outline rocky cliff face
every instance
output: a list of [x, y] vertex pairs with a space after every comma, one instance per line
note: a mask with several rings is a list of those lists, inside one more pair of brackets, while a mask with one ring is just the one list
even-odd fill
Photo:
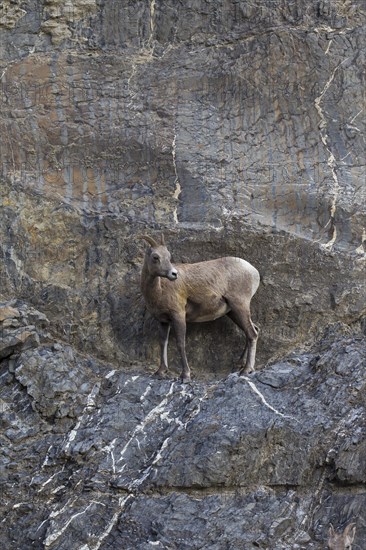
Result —
[[[0, 351], [3, 388], [6, 531], [1, 535], [8, 548], [192, 548], [323, 548], [328, 521], [341, 525], [357, 517], [357, 540], [361, 548], [365, 536], [364, 421], [366, 278], [366, 209], [364, 119], [365, 6], [360, 2], [334, 0], [239, 2], [137, 0], [133, 2], [91, 0], [4, 1], [0, 9], [1, 143], [0, 294], [3, 301]], [[252, 305], [254, 320], [261, 327], [257, 374], [242, 380], [230, 374], [240, 353], [242, 337], [228, 319], [189, 328], [187, 350], [196, 381], [186, 388], [173, 381], [178, 364], [175, 349], [171, 345], [172, 381], [159, 382], [150, 377], [158, 356], [155, 322], [146, 314], [138, 283], [144, 245], [135, 238], [140, 233], [164, 231], [176, 261], [192, 262], [224, 255], [242, 256], [258, 267], [263, 281]]]
[[354, 518], [357, 523], [357, 540], [361, 548], [366, 536], [365, 493], [366, 450], [365, 445], [365, 334], [361, 330], [357, 333], [342, 325], [329, 329], [320, 342], [306, 352], [293, 352], [282, 361], [242, 379], [235, 374], [217, 382], [196, 382], [185, 386], [174, 380], [160, 381], [140, 371], [128, 372], [84, 356], [59, 343], [50, 342], [47, 319], [37, 311], [17, 301], [0, 305], [2, 323], [1, 354], [2, 462], [4, 466], [1, 509], [3, 517], [1, 539], [5, 548], [90, 549], [204, 548], [283, 549], [323, 550], [329, 521], [341, 526]]

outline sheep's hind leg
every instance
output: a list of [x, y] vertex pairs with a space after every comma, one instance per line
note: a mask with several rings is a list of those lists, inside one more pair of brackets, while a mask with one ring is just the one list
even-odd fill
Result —
[[168, 370], [168, 366], [167, 351], [170, 329], [170, 324], [162, 322], [159, 325], [160, 347], [160, 365], [159, 369], [155, 373], [155, 375], [162, 378], [166, 377]]
[[239, 369], [240, 374], [248, 374], [254, 371], [255, 358], [256, 354], [256, 348], [259, 330], [253, 323], [251, 319], [249, 307], [241, 306], [237, 306], [235, 303], [228, 301], [231, 311], [227, 314], [240, 329], [245, 333], [246, 339], [246, 344], [239, 362]]

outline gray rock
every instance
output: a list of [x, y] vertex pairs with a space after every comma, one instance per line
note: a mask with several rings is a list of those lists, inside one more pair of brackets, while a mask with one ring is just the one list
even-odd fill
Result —
[[[353, 518], [357, 523], [357, 541], [363, 541], [365, 517], [365, 416], [364, 397], [365, 371], [363, 362], [351, 359], [365, 354], [365, 342], [359, 333], [340, 326], [327, 332], [321, 340], [305, 353], [298, 351], [263, 372], [244, 377], [232, 375], [218, 382], [182, 384], [173, 380], [159, 380], [141, 372], [127, 373], [80, 355], [61, 343], [20, 352], [12, 375], [7, 375], [8, 360], [2, 362], [4, 384], [1, 389], [2, 425], [3, 501], [1, 506], [6, 519], [6, 528], [0, 537], [6, 547], [21, 550], [31, 547], [56, 549], [81, 548], [217, 548], [323, 549], [329, 522], [343, 525]], [[337, 366], [344, 356], [351, 357], [347, 377], [337, 373]]]
[[1, 335], [0, 344], [0, 360], [9, 357], [13, 354], [30, 348], [34, 348], [38, 346], [40, 342], [39, 332], [42, 338], [46, 337], [44, 330], [48, 324], [46, 316], [38, 311], [19, 302], [13, 301], [0, 303], [0, 331]]
[[[16, 2], [3, 0], [0, 10], [1, 137], [0, 216], [0, 294], [1, 525], [0, 542], [8, 550], [205, 549], [324, 550], [329, 522], [339, 529], [356, 520], [356, 548], [363, 548], [366, 537], [365, 450], [366, 218], [365, 198], [364, 93], [365, 11], [360, 2], [334, 0], [217, 2], [202, 0], [133, 1], [93, 0]], [[144, 246], [136, 237], [143, 232], [158, 236], [163, 230], [176, 262], [193, 262], [227, 255], [242, 256], [259, 268], [262, 283], [252, 305], [253, 320], [260, 326], [257, 372], [243, 379], [234, 374], [244, 340], [229, 319], [188, 327], [187, 352], [194, 375], [192, 384], [183, 386], [177, 381], [179, 359], [173, 341], [169, 348], [170, 379], [161, 381], [152, 377], [159, 355], [156, 324], [147, 314], [138, 285]]]
[[14, 371], [15, 377], [27, 390], [28, 395], [32, 396], [34, 406], [43, 417], [50, 418], [78, 418], [86, 406], [92, 406], [94, 402], [94, 397], [98, 392], [100, 384], [90, 367], [91, 360], [76, 359], [69, 348], [54, 351], [48, 348], [38, 349], [21, 353], [17, 361]]
[[[65, 7], [52, 0], [46, 6], [36, 0], [24, 12], [5, 1], [0, 57], [3, 66], [1, 134], [9, 136], [0, 151], [3, 166], [0, 275], [3, 295], [23, 297], [48, 315], [55, 336], [103, 360], [144, 365], [157, 363], [156, 327], [145, 311], [138, 282], [144, 244], [136, 242], [137, 233], [165, 231], [175, 261], [198, 261], [228, 254], [243, 256], [259, 268], [263, 283], [253, 302], [253, 317], [262, 330], [258, 356], [261, 367], [302, 343], [312, 342], [329, 323], [356, 321], [365, 314], [365, 241], [364, 152], [362, 111], [364, 100], [362, 76], [365, 46], [365, 12], [349, 2], [311, 0], [305, 4], [268, 0], [259, 7], [254, 0], [216, 5], [201, 0], [134, 3], [79, 1]], [[188, 357], [199, 379], [217, 379], [230, 373], [237, 362], [243, 338], [226, 318], [208, 326], [191, 326], [188, 335]], [[171, 362], [177, 364], [176, 349], [171, 345]]]

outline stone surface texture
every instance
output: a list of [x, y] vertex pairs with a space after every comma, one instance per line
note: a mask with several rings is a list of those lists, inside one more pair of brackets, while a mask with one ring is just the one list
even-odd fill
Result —
[[[189, 549], [323, 550], [330, 521], [340, 530], [352, 520], [357, 524], [355, 548], [366, 548], [366, 449], [365, 445], [366, 281], [365, 85], [366, 7], [361, 0], [263, 0], [73, 0], [3, 0], [0, 10], [0, 337], [2, 493], [0, 542], [10, 550]], [[182, 386], [176, 379], [180, 367], [173, 337], [169, 350], [172, 378], [162, 381], [152, 377], [159, 355], [156, 322], [147, 314], [138, 284], [145, 245], [136, 236], [146, 233], [156, 237], [164, 232], [175, 262], [193, 262], [228, 255], [244, 257], [259, 269], [262, 282], [252, 304], [252, 317], [260, 329], [256, 373], [239, 379], [234, 370], [244, 338], [228, 318], [188, 327], [187, 352], [194, 376], [192, 384]]]
[[[36, 329], [37, 337], [28, 346], [11, 349], [1, 362], [1, 394], [2, 530], [1, 539], [5, 548], [21, 550], [32, 548], [66, 549], [147, 549], [153, 546], [167, 549], [230, 548], [249, 549], [323, 549], [329, 522], [345, 526], [351, 519], [357, 522], [357, 540], [361, 548], [366, 536], [365, 453], [365, 327], [337, 324], [327, 329], [320, 340], [307, 350], [295, 350], [280, 361], [247, 377], [232, 374], [219, 381], [198, 381], [185, 385], [175, 380], [159, 380], [141, 371], [128, 372], [75, 352], [68, 345], [49, 341], [49, 334]], [[18, 322], [20, 310], [25, 320], [30, 315], [44, 323], [44, 316], [21, 303], [1, 304], [0, 312]], [[19, 328], [15, 326], [11, 330], [17, 335]]]

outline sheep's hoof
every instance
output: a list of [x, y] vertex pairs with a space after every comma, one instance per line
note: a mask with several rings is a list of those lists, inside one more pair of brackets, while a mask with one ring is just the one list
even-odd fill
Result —
[[191, 380], [190, 376], [184, 376], [180, 378], [182, 384], [186, 384], [191, 382]]
[[241, 368], [243, 369], [239, 370], [239, 376], [242, 376], [250, 374], [254, 372], [254, 368], [249, 368], [251, 369], [245, 368]]
[[159, 368], [156, 372], [155, 370], [154, 376], [161, 379], [167, 379], [168, 369], [164, 369]]

